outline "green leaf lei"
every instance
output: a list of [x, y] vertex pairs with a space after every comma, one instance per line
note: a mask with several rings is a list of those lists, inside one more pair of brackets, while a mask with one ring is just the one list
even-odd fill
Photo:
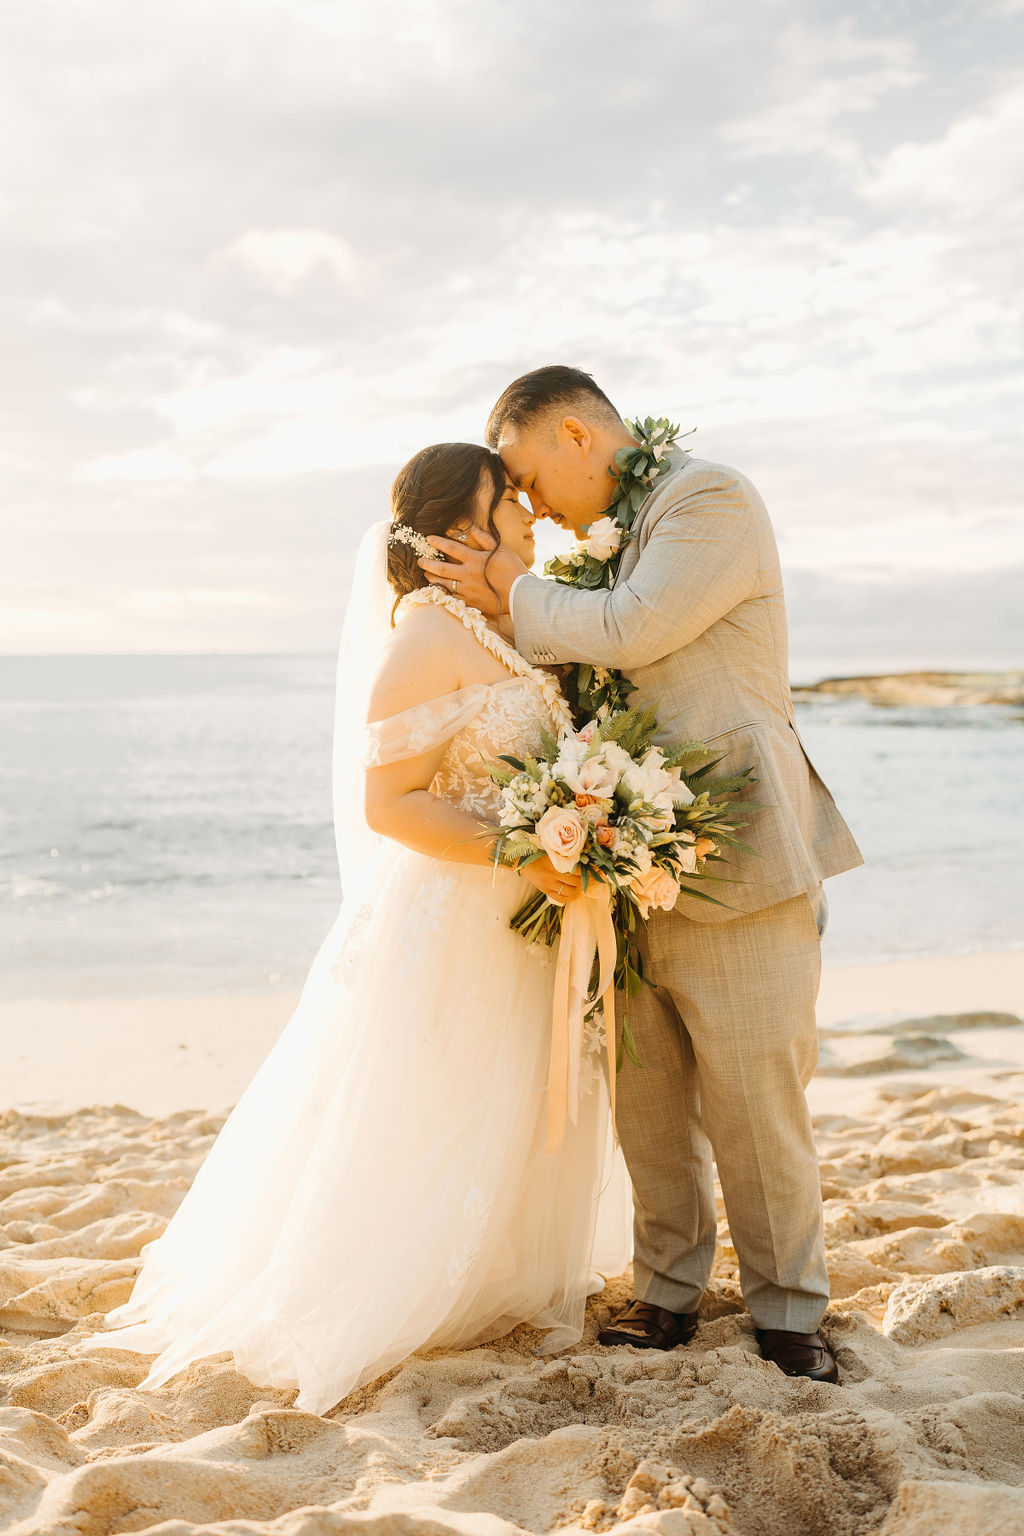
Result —
[[[625, 418], [626, 425], [638, 444], [621, 448], [608, 472], [616, 483], [609, 506], [593, 523], [568, 557], [554, 557], [545, 564], [545, 573], [562, 584], [590, 591], [612, 588], [625, 547], [632, 540], [635, 520], [655, 481], [670, 468], [666, 451], [674, 445], [681, 429], [664, 418], [643, 420]], [[579, 663], [573, 667], [565, 685], [573, 710], [580, 720], [591, 718], [602, 710], [627, 708], [626, 699], [635, 686], [618, 671]]]

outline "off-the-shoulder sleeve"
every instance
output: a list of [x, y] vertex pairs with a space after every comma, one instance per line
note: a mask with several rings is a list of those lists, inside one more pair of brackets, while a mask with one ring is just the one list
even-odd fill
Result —
[[363, 726], [358, 745], [360, 762], [364, 768], [383, 766], [418, 756], [444, 743], [473, 720], [483, 707], [491, 687], [485, 684], [475, 684], [417, 705], [388, 718]]

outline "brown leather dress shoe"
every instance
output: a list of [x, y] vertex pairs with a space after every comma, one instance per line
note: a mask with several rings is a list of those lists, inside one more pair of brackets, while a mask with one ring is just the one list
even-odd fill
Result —
[[782, 1330], [768, 1330], [755, 1328], [755, 1333], [765, 1359], [769, 1360], [789, 1376], [799, 1376], [822, 1382], [837, 1383], [839, 1379], [836, 1361], [817, 1332], [808, 1334]]
[[627, 1344], [642, 1348], [671, 1349], [692, 1339], [698, 1328], [698, 1312], [679, 1314], [640, 1300], [634, 1300], [609, 1326], [599, 1331], [598, 1340], [603, 1345], [618, 1345]]

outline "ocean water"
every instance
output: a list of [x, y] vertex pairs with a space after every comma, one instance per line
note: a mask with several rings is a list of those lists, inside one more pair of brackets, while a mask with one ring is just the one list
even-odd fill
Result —
[[[259, 992], [296, 989], [336, 913], [340, 892], [331, 818], [330, 767], [334, 690], [334, 657], [310, 656], [0, 657], [0, 996], [7, 998]], [[804, 743], [859, 840], [868, 864], [828, 883], [832, 919], [824, 941], [826, 964], [1018, 948], [1024, 944], [1024, 712], [1010, 709], [873, 708], [857, 701], [821, 701], [797, 707]]]

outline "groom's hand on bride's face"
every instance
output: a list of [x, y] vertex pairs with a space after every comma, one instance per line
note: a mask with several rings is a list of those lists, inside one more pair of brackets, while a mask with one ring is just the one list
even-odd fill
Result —
[[518, 576], [527, 572], [528, 568], [518, 555], [504, 545], [498, 546], [492, 536], [480, 529], [472, 529], [469, 542], [463, 543], [432, 534], [427, 541], [446, 556], [445, 560], [431, 561], [422, 556], [417, 562], [432, 583], [451, 591], [455, 581], [455, 595], [489, 615], [498, 616], [509, 612], [509, 591]]

